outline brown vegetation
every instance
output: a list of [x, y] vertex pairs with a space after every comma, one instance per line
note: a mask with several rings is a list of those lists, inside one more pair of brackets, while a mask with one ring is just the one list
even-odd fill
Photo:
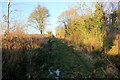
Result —
[[[11, 79], [13, 75], [13, 77], [17, 76], [18, 72], [17, 74], [17, 70], [19, 73], [19, 78], [21, 74], [23, 76], [20, 78], [24, 78], [25, 77], [27, 73], [24, 73], [23, 75], [24, 70], [28, 70], [27, 67], [22, 67], [24, 66], [30, 66], [28, 62], [27, 65], [24, 64], [26, 64], [26, 60], [30, 61], [28, 60], [32, 57], [29, 56], [33, 54], [32, 51], [37, 51], [35, 50], [41, 49], [47, 44], [50, 38], [52, 38], [52, 35], [47, 35], [43, 34], [45, 35], [39, 34], [26, 34], [20, 35], [20, 34], [18, 35], [14, 34], [11, 34], [7, 35], [2, 35], [2, 58], [3, 58], [2, 60], [3, 64], [2, 62], [3, 70], [3, 78], [7, 77], [5, 78], [7, 79], [8, 77], [8, 80], [11, 75]], [[38, 55], [38, 51], [35, 55], [34, 53], [34, 57], [36, 55]], [[28, 72], [30, 71], [26, 71], [24, 72]], [[22, 72], [20, 75], [21, 70]], [[14, 74], [11, 74], [12, 73]]]

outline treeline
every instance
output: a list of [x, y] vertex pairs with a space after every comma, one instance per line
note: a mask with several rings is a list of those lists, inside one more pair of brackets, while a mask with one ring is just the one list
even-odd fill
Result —
[[[57, 28], [56, 26], [56, 36], [62, 38], [63, 38], [73, 43], [78, 46], [81, 50], [86, 51], [89, 53], [96, 52], [105, 53], [113, 55], [117, 55], [120, 54], [118, 44], [120, 44], [120, 26], [119, 28], [120, 22], [120, 10], [117, 9], [112, 12], [114, 13], [109, 13], [105, 11], [105, 4], [103, 4], [99, 2], [96, 2], [90, 5], [94, 5], [94, 7], [87, 6], [87, 4], [80, 4], [76, 7], [73, 7], [61, 13], [61, 14], [58, 18], [58, 20], [60, 24]], [[108, 7], [107, 9], [109, 9]]]

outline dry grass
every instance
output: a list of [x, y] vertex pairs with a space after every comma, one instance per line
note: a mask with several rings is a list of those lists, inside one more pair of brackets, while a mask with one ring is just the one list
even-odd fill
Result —
[[15, 49], [19, 50], [18, 49], [24, 48], [28, 49], [33, 48], [31, 49], [37, 48], [41, 48], [40, 44], [42, 43], [46, 44], [48, 41], [52, 36], [53, 35], [48, 35], [42, 34], [44, 35], [38, 34], [21, 34], [23, 35], [17, 34], [18, 35], [14, 34], [10, 34], [5, 36], [2, 35], [2, 48], [9, 49], [10, 50]]
[[6, 77], [8, 76], [5, 74], [10, 74], [8, 73], [12, 70], [13, 72], [14, 70], [15, 65], [17, 68], [17, 64], [25, 57], [26, 53], [26, 52], [33, 51], [38, 49], [42, 49], [48, 42], [51, 37], [52, 39], [52, 35], [48, 35], [34, 34], [21, 34], [23, 35], [17, 34], [11, 34], [7, 35], [1, 35], [0, 37], [2, 37], [2, 60], [3, 64], [2, 62], [3, 68], [3, 76]]

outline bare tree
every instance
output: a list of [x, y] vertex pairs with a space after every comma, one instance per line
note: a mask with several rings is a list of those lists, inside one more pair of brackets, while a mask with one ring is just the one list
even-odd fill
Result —
[[10, 3], [11, 0], [8, 0], [7, 9], [7, 15], [6, 13], [7, 19], [7, 35], [9, 32], [9, 15]]

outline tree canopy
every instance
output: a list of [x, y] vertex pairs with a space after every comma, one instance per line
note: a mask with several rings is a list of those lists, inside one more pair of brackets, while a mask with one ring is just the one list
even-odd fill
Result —
[[35, 9], [30, 15], [29, 18], [29, 22], [32, 23], [32, 26], [40, 31], [40, 32], [42, 35], [45, 29], [46, 24], [47, 26], [47, 19], [49, 16], [49, 12], [45, 7], [38, 5]]

